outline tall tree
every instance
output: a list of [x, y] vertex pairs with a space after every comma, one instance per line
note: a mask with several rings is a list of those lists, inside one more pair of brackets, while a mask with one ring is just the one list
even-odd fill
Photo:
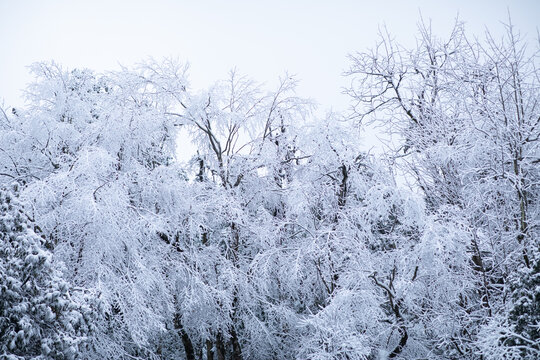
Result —
[[[350, 93], [355, 101], [357, 115], [362, 119], [383, 119], [398, 136], [400, 145], [393, 156], [416, 181], [416, 185], [422, 192], [433, 220], [444, 214], [448, 235], [443, 239], [448, 250], [460, 243], [469, 258], [469, 262], [460, 262], [461, 270], [455, 266], [449, 275], [468, 280], [453, 300], [447, 299], [436, 306], [453, 311], [446, 316], [457, 319], [457, 331], [452, 334], [434, 332], [423, 336], [434, 336], [430, 348], [439, 349], [441, 355], [455, 352], [456, 356], [478, 358], [482, 356], [479, 335], [492, 317], [508, 317], [506, 302], [512, 290], [509, 284], [510, 277], [520, 266], [531, 267], [529, 253], [538, 247], [538, 158], [540, 126], [540, 109], [538, 105], [538, 51], [529, 52], [512, 27], [508, 26], [505, 38], [499, 44], [488, 33], [486, 42], [470, 41], [465, 35], [463, 25], [458, 23], [446, 41], [435, 37], [428, 26], [422, 25], [417, 47], [410, 50], [395, 43], [387, 33], [383, 33], [380, 41], [372, 52], [353, 55], [350, 73], [354, 80]], [[461, 234], [459, 242], [451, 233]], [[470, 279], [467, 268], [475, 276]]]
[[15, 359], [49, 358], [54, 359], [73, 359], [78, 358], [93, 325], [89, 307], [75, 301], [76, 294], [53, 265], [52, 254], [46, 247], [47, 243], [44, 237], [35, 233], [36, 226], [29, 218], [18, 198], [18, 185], [0, 188], [0, 356]]

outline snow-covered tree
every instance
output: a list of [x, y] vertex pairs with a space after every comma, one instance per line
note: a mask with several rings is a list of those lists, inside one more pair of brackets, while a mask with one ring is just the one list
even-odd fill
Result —
[[[350, 92], [357, 119], [387, 124], [397, 151], [380, 157], [361, 151], [359, 129], [350, 117], [331, 113], [321, 119], [314, 115], [312, 103], [295, 95], [296, 80], [286, 74], [272, 91], [233, 70], [228, 78], [198, 92], [190, 89], [186, 66], [171, 60], [153, 61], [107, 73], [65, 69], [53, 63], [34, 64], [35, 81], [27, 90], [27, 107], [0, 113], [0, 184], [21, 183], [20, 196], [2, 191], [1, 247], [2, 295], [1, 349], [7, 356], [106, 359], [419, 359], [534, 358], [538, 353], [538, 296], [540, 147], [537, 54], [528, 52], [511, 27], [501, 44], [490, 37], [484, 42], [469, 40], [459, 22], [446, 41], [435, 37], [428, 26], [421, 26], [416, 48], [401, 47], [385, 32], [373, 52], [352, 55]], [[88, 318], [83, 302], [96, 304], [96, 316]], [[186, 163], [177, 160], [177, 151], [193, 151]], [[395, 180], [395, 173], [414, 185], [409, 190]]]
[[[521, 296], [509, 296], [515, 291], [509, 284], [513, 273], [521, 267], [531, 268], [530, 254], [538, 247], [538, 164], [540, 124], [540, 108], [537, 101], [539, 76], [537, 51], [529, 51], [510, 25], [503, 42], [496, 42], [488, 33], [486, 42], [468, 40], [463, 25], [458, 22], [447, 40], [436, 38], [428, 26], [421, 26], [417, 48], [407, 49], [395, 43], [387, 33], [382, 34], [381, 40], [372, 52], [353, 55], [350, 73], [354, 81], [350, 93], [355, 102], [357, 115], [365, 120], [386, 122], [399, 145], [393, 157], [416, 182], [415, 186], [424, 196], [431, 219], [438, 228], [443, 223], [446, 234], [440, 238], [444, 251], [439, 265], [443, 268], [432, 271], [451, 270], [446, 281], [455, 284], [458, 292], [451, 297], [441, 297], [439, 302], [424, 305], [418, 311], [448, 312], [440, 318], [441, 324], [451, 318], [457, 331], [429, 332], [424, 335], [427, 348], [441, 356], [453, 353], [461, 357], [480, 358], [485, 341], [479, 334], [488, 330], [491, 319], [509, 318], [508, 301]], [[461, 248], [456, 254], [460, 260], [448, 268], [447, 250]], [[445, 287], [440, 283], [432, 288], [432, 294], [440, 293]], [[491, 347], [498, 347], [502, 342], [494, 342]], [[417, 274], [423, 274], [421, 265]], [[417, 312], [414, 317], [421, 320]]]
[[94, 318], [90, 314], [90, 309], [87, 304], [76, 302], [77, 297], [73, 290], [53, 265], [52, 254], [49, 249], [45, 237], [40, 234], [37, 226], [28, 216], [18, 198], [18, 185], [0, 188], [0, 356], [9, 359], [74, 359], [78, 357], [93, 326], [91, 322]]

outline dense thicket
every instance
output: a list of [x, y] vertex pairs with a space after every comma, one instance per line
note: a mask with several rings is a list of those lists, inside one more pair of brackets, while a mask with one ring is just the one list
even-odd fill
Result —
[[[68, 71], [51, 62], [33, 65], [36, 81], [28, 87], [28, 106], [3, 113], [0, 125], [0, 184], [20, 183], [20, 195], [1, 195], [3, 236], [0, 272], [17, 274], [0, 280], [0, 329], [13, 344], [0, 342], [3, 355], [23, 358], [146, 359], [498, 359], [537, 358], [540, 354], [539, 325], [540, 118], [538, 57], [509, 28], [504, 40], [470, 41], [459, 24], [446, 41], [436, 38], [423, 26], [415, 49], [404, 49], [384, 33], [373, 51], [350, 56], [354, 117], [332, 114], [318, 120], [310, 102], [295, 95], [295, 79], [286, 75], [270, 93], [236, 72], [203, 92], [190, 89], [186, 67], [173, 61], [147, 62], [133, 68], [99, 75], [89, 70]], [[398, 149], [377, 158], [360, 150], [358, 119], [386, 124]], [[176, 160], [178, 153], [192, 148], [193, 159], [185, 163]], [[408, 188], [395, 184], [394, 173], [414, 184]], [[25, 292], [17, 293], [29, 284], [41, 284]]]

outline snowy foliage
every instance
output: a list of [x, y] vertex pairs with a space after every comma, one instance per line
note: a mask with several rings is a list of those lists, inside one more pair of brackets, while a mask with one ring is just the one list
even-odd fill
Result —
[[[404, 49], [384, 33], [373, 51], [352, 55], [350, 75], [354, 117], [332, 113], [317, 119], [311, 102], [295, 95], [296, 79], [286, 74], [272, 92], [235, 71], [206, 90], [193, 91], [188, 84], [188, 67], [168, 59], [101, 74], [86, 70], [67, 70], [52, 62], [33, 65], [36, 81], [27, 88], [28, 106], [5, 115], [0, 122], [0, 184], [21, 183], [20, 195], [1, 192], [1, 350], [6, 356], [102, 359], [427, 359], [532, 359], [538, 357], [540, 126], [538, 57], [528, 51], [510, 26], [505, 40], [470, 41], [459, 23], [447, 40], [438, 39], [422, 26], [416, 49]], [[361, 150], [357, 119], [387, 126], [398, 147], [378, 158]], [[192, 148], [192, 159], [181, 163], [176, 154]], [[395, 174], [414, 184], [409, 189], [397, 184]]]
[[[431, 225], [425, 229], [417, 256], [425, 253], [435, 281], [424, 296], [424, 305], [419, 310], [436, 321], [425, 327], [423, 344], [430, 356], [469, 358], [513, 358], [515, 353], [533, 358], [538, 355], [537, 334], [538, 320], [535, 316], [534, 300], [539, 289], [534, 289], [534, 264], [533, 260], [538, 250], [540, 233], [538, 193], [540, 141], [540, 126], [538, 49], [530, 51], [512, 26], [508, 26], [505, 37], [498, 42], [488, 34], [486, 42], [472, 41], [465, 36], [463, 25], [458, 22], [447, 40], [435, 37], [428, 26], [421, 26], [417, 47], [411, 50], [402, 48], [386, 33], [372, 52], [355, 55], [349, 74], [354, 80], [350, 93], [355, 100], [356, 112], [360, 120], [386, 123], [401, 139], [393, 157], [400, 168], [416, 181], [425, 198]], [[423, 322], [423, 317], [415, 310], [411, 327]], [[424, 282], [425, 265], [418, 267], [417, 282]]]
[[46, 247], [46, 240], [35, 233], [35, 224], [29, 219], [17, 197], [18, 187], [0, 189], [0, 348], [1, 356], [11, 359], [28, 359], [33, 358], [76, 359], [80, 351], [79, 347], [89, 333], [92, 318], [88, 307], [75, 302], [73, 291], [65, 280], [60, 277], [60, 273], [53, 267], [51, 253]]

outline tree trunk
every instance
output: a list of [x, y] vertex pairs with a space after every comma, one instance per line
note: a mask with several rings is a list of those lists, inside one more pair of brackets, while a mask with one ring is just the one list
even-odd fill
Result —
[[206, 340], [206, 348], [207, 360], [214, 360], [213, 344], [212, 343], [210, 340]]
[[238, 339], [236, 332], [233, 327], [231, 331], [232, 352], [232, 360], [242, 360], [241, 348]]
[[191, 340], [183, 327], [181, 320], [181, 315], [178, 313], [176, 313], [174, 319], [174, 325], [175, 329], [176, 329], [181, 337], [182, 341], [185, 351], [186, 356], [186, 360], [194, 360], [196, 359], [193, 345], [191, 341]]
[[401, 323], [399, 330], [399, 332], [401, 336], [399, 344], [398, 344], [394, 350], [390, 353], [389, 358], [396, 358], [402, 351], [406, 344], [408, 339], [408, 335], [406, 327], [402, 324]]
[[221, 333], [218, 333], [217, 337], [216, 338], [216, 344], [217, 360], [225, 360], [225, 348], [223, 340]]

